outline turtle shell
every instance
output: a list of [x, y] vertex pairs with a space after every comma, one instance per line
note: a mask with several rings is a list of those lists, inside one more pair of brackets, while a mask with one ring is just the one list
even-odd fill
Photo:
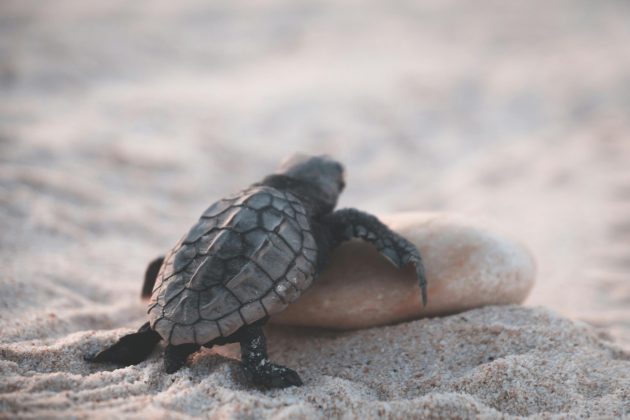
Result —
[[244, 325], [281, 311], [310, 285], [314, 276], [317, 248], [305, 210], [301, 202], [294, 195], [266, 186], [255, 186], [242, 191], [233, 197], [221, 200], [210, 206], [198, 221], [167, 255], [158, 275], [149, 306], [149, 319], [151, 327], [167, 342], [174, 345], [189, 343], [204, 344], [220, 336], [227, 337]]

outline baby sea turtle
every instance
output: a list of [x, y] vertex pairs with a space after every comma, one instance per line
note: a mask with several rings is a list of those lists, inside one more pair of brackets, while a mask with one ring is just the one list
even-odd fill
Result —
[[303, 384], [295, 371], [268, 361], [266, 341], [262, 328], [271, 315], [284, 309], [308, 288], [325, 266], [331, 251], [342, 242], [355, 238], [363, 239], [375, 245], [379, 252], [398, 268], [414, 263], [423, 301], [426, 305], [426, 282], [423, 265], [416, 247], [404, 238], [393, 232], [374, 216], [352, 208], [333, 211], [344, 185], [342, 165], [327, 156], [295, 156], [282, 165], [279, 171], [233, 196], [213, 203], [167, 255], [152, 262], [146, 272], [143, 294], [151, 297], [148, 310], [149, 321], [135, 333], [124, 336], [112, 346], [85, 359], [95, 362], [113, 362], [124, 365], [136, 364], [144, 361], [161, 339], [167, 343], [164, 354], [166, 373], [173, 373], [184, 365], [188, 356], [203, 346], [208, 348], [229, 343], [240, 343], [243, 366], [255, 384], [270, 387], [283, 387]]

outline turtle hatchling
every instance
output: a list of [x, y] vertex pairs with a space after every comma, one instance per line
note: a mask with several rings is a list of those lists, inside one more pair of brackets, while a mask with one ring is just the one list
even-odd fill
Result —
[[166, 256], [153, 261], [146, 271], [143, 295], [150, 298], [147, 322], [137, 332], [124, 336], [111, 347], [85, 358], [93, 362], [112, 362], [123, 365], [137, 364], [145, 360], [161, 340], [165, 341], [164, 364], [166, 373], [176, 372], [185, 364], [188, 356], [204, 347], [234, 343], [240, 343], [242, 365], [249, 379], [258, 386], [279, 388], [302, 385], [302, 380], [294, 370], [269, 362], [263, 327], [271, 315], [281, 311], [298, 298], [315, 281], [326, 264], [333, 249], [343, 242], [356, 238], [371, 242], [385, 258], [398, 268], [413, 263], [421, 291], [422, 301], [426, 304], [426, 281], [421, 258], [415, 246], [388, 228], [374, 216], [352, 208], [334, 210], [339, 196], [345, 186], [343, 165], [327, 156], [311, 156], [297, 155], [284, 163], [277, 172], [230, 197], [218, 201], [211, 205]]

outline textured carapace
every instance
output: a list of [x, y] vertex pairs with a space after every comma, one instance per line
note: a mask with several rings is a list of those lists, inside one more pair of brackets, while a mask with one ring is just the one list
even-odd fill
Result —
[[199, 220], [168, 254], [159, 273], [149, 308], [149, 319], [152, 328], [171, 344], [195, 343], [202, 345], [218, 337], [227, 337], [243, 326], [282, 310], [309, 286], [314, 276], [317, 248], [304, 207], [294, 195], [265, 186], [253, 186], [232, 197], [218, 201], [206, 210]]
[[218, 201], [209, 207], [197, 222], [166, 256], [155, 259], [146, 270], [143, 296], [152, 290], [148, 321], [136, 332], [122, 337], [116, 343], [97, 353], [86, 355], [86, 360], [93, 362], [113, 362], [121, 364], [134, 364], [146, 359], [160, 340], [165, 339], [164, 368], [167, 373], [174, 373], [184, 365], [188, 356], [200, 348], [239, 342], [241, 348], [241, 363], [254, 384], [267, 387], [299, 386], [303, 383], [296, 371], [269, 361], [263, 326], [273, 314], [282, 310], [299, 296], [323, 270], [333, 249], [343, 242], [355, 238], [363, 239], [375, 245], [379, 252], [398, 267], [413, 263], [421, 287], [423, 303], [426, 303], [426, 281], [421, 258], [415, 246], [380, 222], [375, 216], [353, 209], [333, 210], [344, 185], [342, 165], [327, 156], [297, 156], [288, 160], [278, 171], [232, 197]]

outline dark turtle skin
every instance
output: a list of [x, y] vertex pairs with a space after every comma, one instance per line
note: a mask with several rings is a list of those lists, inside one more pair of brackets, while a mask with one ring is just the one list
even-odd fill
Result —
[[242, 364], [254, 384], [266, 387], [283, 387], [303, 384], [295, 371], [268, 361], [266, 341], [262, 327], [272, 315], [284, 309], [308, 288], [325, 266], [333, 249], [343, 242], [355, 238], [363, 239], [373, 244], [381, 254], [399, 268], [411, 263], [415, 266], [423, 301], [426, 305], [426, 281], [420, 256], [415, 246], [388, 228], [374, 216], [355, 209], [333, 210], [344, 186], [342, 165], [326, 156], [296, 156], [285, 163], [279, 171], [231, 197], [217, 201], [209, 207], [167, 255], [151, 262], [146, 270], [143, 296], [151, 298], [149, 305], [149, 321], [135, 333], [124, 336], [110, 347], [85, 359], [94, 362], [112, 362], [124, 365], [136, 364], [146, 359], [160, 341], [165, 341], [165, 371], [172, 374], [184, 365], [188, 356], [204, 346], [208, 348], [229, 343], [240, 343]]

